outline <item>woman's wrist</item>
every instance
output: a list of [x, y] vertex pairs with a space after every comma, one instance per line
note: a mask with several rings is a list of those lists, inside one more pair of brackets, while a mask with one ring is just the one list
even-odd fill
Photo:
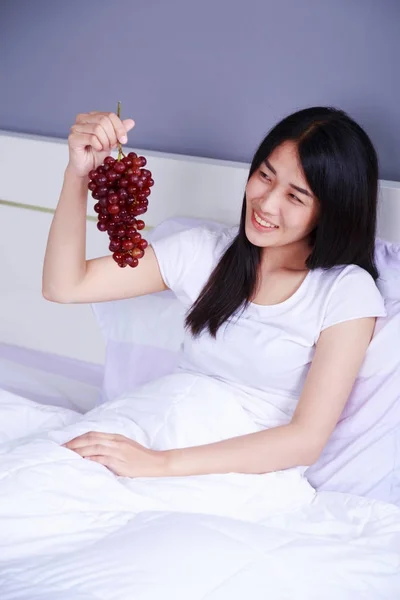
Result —
[[161, 454], [160, 460], [162, 464], [162, 469], [164, 476], [168, 477], [179, 476], [179, 455], [182, 451], [178, 449], [174, 449], [172, 450], [168, 450], [159, 452], [160, 456]]
[[76, 170], [76, 168], [70, 163], [68, 163], [64, 173], [64, 179], [75, 180], [73, 181], [87, 185], [87, 184], [89, 180], [88, 174], [83, 174]]

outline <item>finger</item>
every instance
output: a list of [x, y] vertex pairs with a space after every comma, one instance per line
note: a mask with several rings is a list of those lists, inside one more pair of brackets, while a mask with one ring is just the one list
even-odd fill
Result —
[[82, 147], [91, 146], [95, 150], [99, 152], [103, 151], [103, 146], [100, 140], [95, 135], [87, 133], [71, 133], [68, 139], [69, 144], [73, 148], [78, 148]]
[[118, 142], [118, 139], [115, 131], [114, 126], [108, 114], [99, 114], [95, 117], [97, 120], [94, 126], [95, 128], [95, 132], [99, 131], [100, 132], [103, 130], [109, 141], [109, 148], [116, 146]]
[[100, 141], [103, 151], [108, 151], [114, 146], [116, 146], [116, 141], [112, 134], [111, 136], [111, 140], [109, 135], [101, 124], [97, 123], [78, 123], [80, 124], [75, 124], [71, 127], [71, 131], [73, 134], [77, 133], [90, 134], [96, 136], [99, 141]]
[[100, 432], [88, 432], [70, 440], [63, 445], [67, 447], [78, 447], [81, 445], [86, 445], [99, 443], [106, 442], [117, 441], [116, 436], [112, 434]]
[[93, 440], [87, 440], [77, 439], [79, 440], [74, 440], [65, 444], [65, 447], [74, 451], [79, 451], [82, 449], [96, 446], [101, 445], [103, 449], [108, 448], [110, 451], [119, 442], [114, 442], [107, 440], [99, 440], [101, 439]]
[[102, 113], [95, 110], [93, 113], [81, 114], [77, 116], [76, 122], [71, 129], [78, 131], [89, 131], [94, 134], [97, 135], [102, 142], [104, 150], [107, 151], [116, 146], [118, 141], [114, 129], [113, 125], [107, 113]]
[[96, 111], [91, 111], [93, 112], [78, 115], [76, 121], [78, 123], [93, 123], [102, 124], [111, 138], [124, 144], [127, 142], [127, 133], [135, 126], [135, 122], [131, 119], [126, 119], [122, 121], [115, 113], [109, 112], [108, 113]]
[[80, 446], [75, 448], [68, 448], [78, 454], [83, 458], [94, 456], [106, 456], [112, 458], [120, 458], [120, 453], [117, 447], [111, 447], [104, 444], [95, 444], [91, 445]]
[[113, 127], [116, 137], [121, 144], [126, 144], [128, 139], [127, 136], [128, 131], [132, 129], [136, 123], [131, 119], [126, 119], [122, 121], [115, 113], [108, 113], [108, 117]]

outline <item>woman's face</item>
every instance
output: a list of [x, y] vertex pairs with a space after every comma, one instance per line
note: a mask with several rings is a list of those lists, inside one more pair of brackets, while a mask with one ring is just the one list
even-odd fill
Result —
[[276, 148], [254, 173], [249, 180], [246, 187], [246, 221], [245, 228], [247, 237], [251, 243], [259, 247], [273, 247], [284, 246], [306, 240], [317, 224], [319, 211], [319, 203], [312, 193], [306, 180], [298, 158], [297, 148], [294, 142], [286, 141]]

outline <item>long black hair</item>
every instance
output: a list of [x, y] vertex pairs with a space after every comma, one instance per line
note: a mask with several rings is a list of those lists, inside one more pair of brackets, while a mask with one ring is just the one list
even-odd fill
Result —
[[[320, 203], [320, 213], [318, 223], [311, 235], [312, 241], [311, 252], [305, 264], [310, 269], [322, 268], [327, 269], [340, 265], [354, 264], [366, 269], [376, 281], [378, 274], [374, 259], [378, 180], [378, 159], [371, 140], [362, 128], [344, 112], [334, 108], [314, 107], [299, 111], [285, 118], [272, 129], [261, 143], [252, 160], [248, 180], [275, 149], [285, 141], [294, 141], [297, 146], [300, 163], [311, 190]], [[186, 316], [186, 325], [195, 337], [206, 328], [214, 338], [220, 326], [230, 318], [240, 308], [244, 309], [251, 300], [256, 288], [262, 249], [250, 243], [245, 232], [246, 206], [246, 195], [244, 195], [238, 234], [222, 256], [198, 298]]]

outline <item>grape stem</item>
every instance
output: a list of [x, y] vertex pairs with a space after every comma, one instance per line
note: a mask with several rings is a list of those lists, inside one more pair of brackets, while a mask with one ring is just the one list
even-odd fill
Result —
[[[118, 154], [117, 161], [120, 161], [125, 155], [122, 150], [122, 146], [120, 142], [118, 142]], [[118, 101], [117, 110], [117, 115], [120, 119], [121, 113], [121, 103], [122, 102]]]

